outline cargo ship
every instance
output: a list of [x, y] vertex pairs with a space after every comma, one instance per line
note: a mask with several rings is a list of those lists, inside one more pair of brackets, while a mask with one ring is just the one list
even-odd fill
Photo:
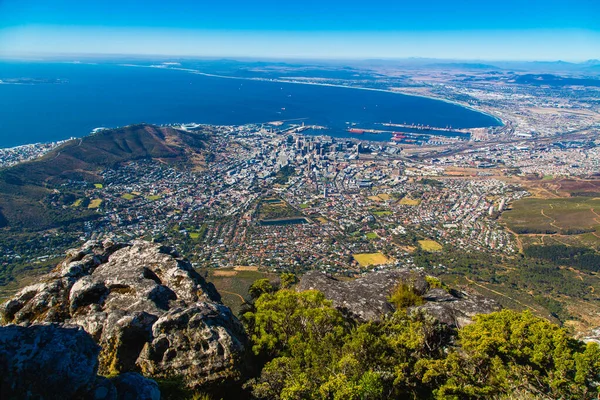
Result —
[[406, 139], [406, 135], [400, 132], [391, 132], [393, 133], [393, 137], [390, 139], [393, 141], [401, 141], [405, 139]]
[[355, 134], [363, 134], [366, 132], [362, 129], [353, 128], [349, 128], [346, 130], [350, 133]]

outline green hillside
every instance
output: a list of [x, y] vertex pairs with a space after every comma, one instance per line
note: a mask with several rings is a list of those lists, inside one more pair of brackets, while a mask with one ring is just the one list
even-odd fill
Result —
[[164, 160], [171, 163], [186, 162], [192, 153], [199, 152], [205, 147], [206, 136], [165, 127], [159, 127], [148, 125], [133, 125], [113, 130], [105, 130], [89, 136], [66, 143], [37, 160], [20, 164], [0, 171], [0, 227], [7, 226], [14, 228], [36, 229], [46, 229], [84, 220], [93, 217], [94, 211], [82, 211], [47, 206], [48, 198], [59, 185], [69, 181], [85, 181], [91, 183], [101, 183], [99, 172], [105, 168], [123, 162], [151, 158]]

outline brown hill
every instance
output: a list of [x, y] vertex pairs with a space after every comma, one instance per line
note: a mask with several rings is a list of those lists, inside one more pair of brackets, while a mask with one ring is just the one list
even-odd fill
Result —
[[192, 155], [203, 152], [207, 139], [206, 135], [169, 128], [140, 124], [112, 130], [105, 130], [79, 139], [73, 140], [55, 149], [39, 159], [14, 166], [0, 171], [0, 227], [7, 225], [16, 228], [45, 229], [91, 217], [91, 212], [81, 212], [47, 207], [43, 200], [60, 184], [70, 181], [102, 182], [99, 172], [108, 167], [124, 162], [145, 159], [159, 159], [171, 163], [188, 163]]

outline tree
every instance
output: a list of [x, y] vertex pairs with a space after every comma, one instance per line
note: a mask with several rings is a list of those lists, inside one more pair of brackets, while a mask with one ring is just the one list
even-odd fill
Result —
[[444, 347], [449, 344], [452, 334], [450, 329], [422, 311], [413, 312], [409, 315], [406, 311], [400, 310], [385, 320], [367, 322], [359, 325], [350, 333], [343, 347], [342, 356], [337, 366], [339, 370], [355, 382], [359, 382], [365, 372], [376, 373], [379, 377], [385, 395], [379, 398], [427, 398], [431, 396], [431, 390], [418, 379], [413, 372], [416, 365], [421, 359], [438, 359], [444, 357]]
[[317, 393], [326, 367], [339, 357], [342, 341], [349, 330], [349, 326], [340, 312], [334, 308], [320, 291], [307, 291], [300, 293], [284, 289], [272, 294], [266, 293], [259, 297], [255, 304], [255, 311], [243, 315], [253, 343], [253, 353], [266, 361], [259, 380], [253, 384], [253, 391], [257, 397], [286, 399], [309, 398]]
[[432, 392], [413, 378], [411, 371], [419, 359], [425, 357], [442, 357], [442, 345], [448, 342], [448, 329], [424, 313], [415, 313], [409, 316], [404, 312], [399, 312], [389, 319], [364, 323], [354, 326], [345, 319], [319, 291], [296, 292], [288, 290], [282, 290], [273, 294], [264, 294], [255, 303], [255, 311], [244, 315], [251, 337], [255, 354], [264, 359], [265, 364], [260, 376], [252, 385], [254, 394], [260, 398], [298, 399], [303, 398], [338, 399], [377, 399], [410, 394], [415, 398]]
[[507, 395], [517, 392], [531, 394], [540, 398], [567, 398], [590, 399], [598, 396], [598, 390], [593, 382], [600, 382], [600, 372], [598, 368], [600, 361], [597, 345], [584, 346], [582, 342], [570, 338], [565, 330], [545, 320], [535, 316], [529, 311], [519, 313], [511, 310], [506, 310], [486, 315], [475, 316], [475, 322], [459, 330], [458, 342], [460, 349], [452, 352], [444, 359], [428, 363], [423, 361], [419, 366], [423, 381], [437, 386], [436, 391], [438, 398], [453, 398], [460, 399], [489, 397]]
[[261, 295], [271, 293], [275, 291], [274, 287], [268, 279], [264, 278], [265, 279], [260, 279], [255, 281], [250, 287], [248, 291], [249, 295], [254, 299], [258, 299]]
[[281, 287], [283, 289], [288, 289], [298, 282], [298, 277], [294, 274], [285, 272], [280, 275]]
[[324, 340], [331, 336], [341, 336], [347, 328], [342, 314], [336, 309], [332, 307], [331, 301], [325, 299], [324, 295], [318, 291], [307, 291], [299, 293], [284, 289], [272, 294], [265, 293], [259, 297], [255, 303], [255, 312], [246, 313], [243, 318], [251, 323], [252, 329], [250, 333], [254, 344], [253, 349], [255, 354], [265, 353], [287, 355], [291, 354], [295, 346], [299, 346], [308, 341], [319, 341]]
[[284, 289], [273, 293], [265, 292], [254, 303], [254, 311], [245, 314], [244, 318], [253, 346], [253, 351], [264, 364], [260, 376], [249, 384], [257, 398], [280, 399], [342, 399], [357, 400], [398, 398], [419, 399], [499, 399], [520, 398], [577, 399], [590, 400], [598, 396], [600, 377], [600, 347], [595, 344], [585, 344], [570, 337], [565, 330], [528, 312], [503, 311], [475, 317], [472, 324], [457, 330], [441, 324], [423, 310], [414, 310], [409, 313], [400, 309], [392, 315], [376, 321], [360, 322], [347, 319], [318, 291], [297, 292]]

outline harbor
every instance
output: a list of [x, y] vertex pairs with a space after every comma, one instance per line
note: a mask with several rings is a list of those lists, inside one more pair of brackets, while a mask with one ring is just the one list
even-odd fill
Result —
[[390, 141], [397, 143], [417, 144], [432, 143], [444, 143], [470, 140], [471, 135], [471, 131], [467, 129], [454, 129], [450, 127], [443, 128], [426, 125], [408, 124], [395, 124], [391, 123], [377, 123], [375, 124], [393, 128], [402, 128], [393, 130], [368, 128], [363, 128], [357, 127], [357, 123], [347, 123], [351, 126], [346, 129], [346, 132], [352, 135], [374, 134], [375, 135], [390, 135]]

